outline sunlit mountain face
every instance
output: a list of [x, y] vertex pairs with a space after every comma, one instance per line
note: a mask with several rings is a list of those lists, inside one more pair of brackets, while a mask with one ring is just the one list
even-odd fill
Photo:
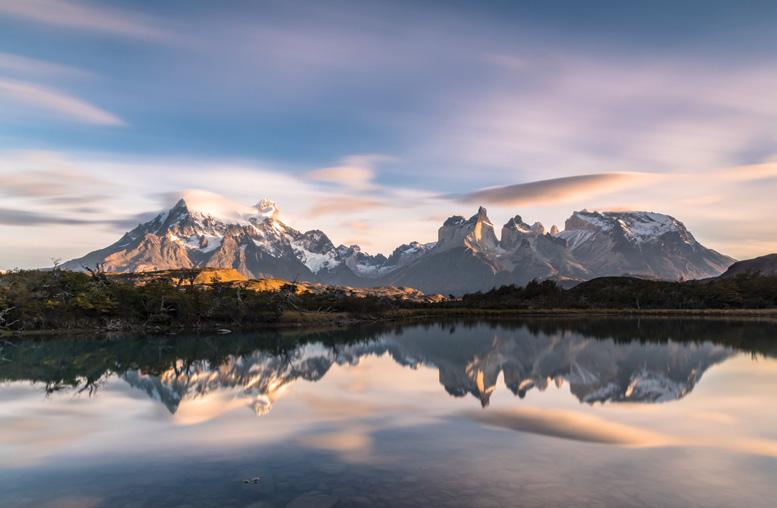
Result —
[[371, 330], [358, 341], [334, 334], [281, 337], [270, 335], [234, 338], [192, 337], [176, 339], [161, 339], [76, 342], [83, 355], [60, 356], [58, 352], [67, 345], [61, 341], [18, 344], [4, 349], [7, 362], [0, 365], [0, 378], [8, 380], [24, 379], [43, 384], [48, 391], [72, 389], [96, 391], [105, 379], [116, 377], [161, 403], [172, 414], [186, 412], [187, 405], [208, 403], [208, 412], [215, 414], [238, 405], [246, 407], [261, 415], [267, 414], [290, 386], [301, 380], [315, 382], [325, 377], [333, 365], [357, 365], [366, 357], [389, 357], [408, 370], [424, 366], [438, 371], [440, 387], [453, 397], [472, 397], [485, 407], [500, 384], [522, 400], [530, 390], [543, 392], [550, 386], [565, 388], [581, 403], [661, 403], [679, 399], [691, 392], [709, 368], [733, 356], [738, 350], [724, 341], [733, 337], [716, 334], [723, 342], [708, 339], [699, 341], [699, 324], [679, 322], [672, 336], [655, 323], [624, 323], [623, 329], [603, 334], [589, 324], [570, 322], [540, 322], [497, 325], [458, 323]]

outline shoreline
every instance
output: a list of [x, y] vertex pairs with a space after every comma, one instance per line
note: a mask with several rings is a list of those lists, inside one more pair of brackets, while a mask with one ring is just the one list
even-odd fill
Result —
[[254, 323], [249, 326], [237, 326], [233, 324], [215, 324], [207, 326], [148, 326], [144, 324], [131, 324], [123, 328], [83, 327], [11, 331], [5, 330], [0, 331], [0, 338], [25, 338], [69, 335], [73, 334], [100, 335], [110, 334], [123, 335], [129, 334], [174, 335], [187, 332], [226, 335], [243, 332], [278, 330], [292, 330], [309, 327], [315, 329], [343, 329], [353, 326], [376, 323], [386, 323], [427, 319], [461, 318], [506, 320], [518, 318], [683, 318], [721, 320], [735, 319], [747, 321], [756, 320], [777, 322], [777, 308], [763, 309], [539, 309], [489, 309], [467, 308], [441, 308], [421, 309], [398, 309], [372, 316], [362, 317], [346, 314], [309, 311], [291, 311], [276, 322]]

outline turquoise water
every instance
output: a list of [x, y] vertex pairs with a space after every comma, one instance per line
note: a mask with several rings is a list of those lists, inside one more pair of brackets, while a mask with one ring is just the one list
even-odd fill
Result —
[[334, 332], [290, 332], [151, 338], [55, 339], [5, 342], [0, 349], [0, 507], [241, 506], [773, 506], [777, 493], [777, 327], [772, 323], [658, 319], [544, 320], [515, 322], [452, 322], [366, 327]]

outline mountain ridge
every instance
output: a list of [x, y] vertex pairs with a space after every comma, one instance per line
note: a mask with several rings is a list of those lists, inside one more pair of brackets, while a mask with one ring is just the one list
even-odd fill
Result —
[[201, 267], [232, 268], [249, 277], [270, 277], [363, 287], [394, 285], [412, 287], [425, 292], [458, 294], [488, 289], [504, 284], [524, 284], [534, 279], [552, 279], [563, 284], [572, 284], [597, 277], [626, 274], [668, 280], [705, 278], [720, 275], [735, 261], [700, 244], [680, 221], [668, 215], [651, 212], [592, 212], [585, 210], [573, 212], [561, 232], [555, 225], [548, 231], [540, 221], [529, 226], [518, 214], [508, 220], [498, 238], [484, 206], [468, 219], [458, 215], [450, 216], [438, 230], [438, 241], [425, 244], [413, 241], [400, 245], [388, 256], [367, 254], [357, 245], [335, 245], [323, 231], [317, 229], [301, 232], [282, 222], [278, 205], [265, 197], [253, 207], [244, 207], [212, 193], [198, 191], [186, 194], [172, 207], [126, 233], [115, 243], [63, 264], [63, 269], [80, 270], [99, 264], [108, 272], [128, 272]]

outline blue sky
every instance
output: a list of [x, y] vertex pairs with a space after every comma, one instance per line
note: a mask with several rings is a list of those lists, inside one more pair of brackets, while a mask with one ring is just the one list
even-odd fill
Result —
[[0, 0], [0, 179], [0, 233], [10, 245], [0, 256], [0, 267], [41, 265], [52, 257], [71, 257], [115, 239], [137, 216], [163, 208], [171, 193], [196, 186], [249, 205], [267, 194], [278, 201], [289, 222], [300, 228], [321, 227], [337, 242], [361, 242], [367, 250], [386, 252], [399, 242], [433, 240], [440, 220], [453, 213], [472, 214], [469, 194], [485, 189], [583, 175], [606, 175], [560, 193], [553, 183], [530, 187], [536, 196], [478, 193], [498, 225], [514, 214], [559, 225], [576, 208], [645, 208], [677, 215], [704, 243], [739, 258], [777, 250], [771, 198], [776, 189], [777, 91], [777, 3], [767, 1], [591, 2], [261, 2], [105, 2], [69, 0]]

